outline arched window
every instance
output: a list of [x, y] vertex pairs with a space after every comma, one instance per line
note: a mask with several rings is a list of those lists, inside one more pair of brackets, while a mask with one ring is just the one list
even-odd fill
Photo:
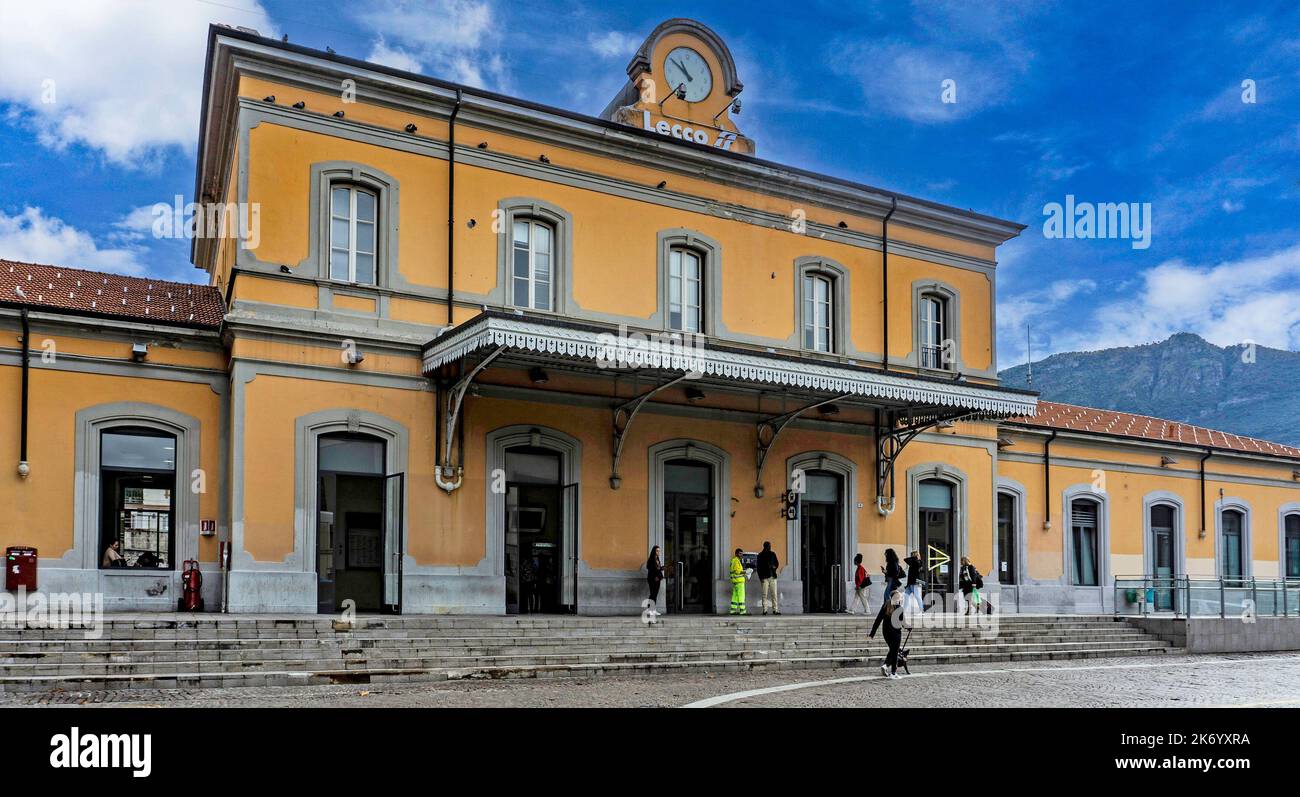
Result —
[[378, 212], [378, 198], [373, 191], [351, 184], [333, 184], [331, 188], [329, 250], [329, 279], [370, 285], [376, 283]]
[[945, 370], [951, 367], [952, 354], [946, 347], [950, 336], [948, 330], [948, 303], [943, 296], [931, 292], [921, 295], [919, 311], [920, 365], [924, 368]]
[[1285, 579], [1300, 579], [1300, 513], [1286, 515], [1284, 523], [1284, 535]]
[[1100, 504], [1095, 499], [1077, 498], [1070, 503], [1070, 542], [1072, 553], [1072, 584], [1079, 586], [1097, 586], [1099, 582], [1099, 570], [1098, 566], [1099, 550], [1098, 546], [1099, 534]]
[[825, 273], [805, 273], [803, 280], [803, 346], [806, 350], [829, 353], [835, 351], [836, 342], [835, 333], [834, 278]]
[[1245, 576], [1244, 559], [1245, 552], [1243, 543], [1244, 537], [1244, 513], [1235, 509], [1227, 509], [1222, 512], [1221, 521], [1222, 543], [1222, 566], [1221, 575], [1226, 578], [1241, 578]]
[[553, 285], [554, 229], [550, 224], [527, 217], [516, 217], [513, 221], [511, 304], [521, 308], [548, 311], [554, 309]]
[[702, 332], [704, 315], [703, 303], [704, 291], [704, 256], [697, 250], [675, 245], [669, 251], [669, 297], [668, 308], [670, 329], [695, 333]]

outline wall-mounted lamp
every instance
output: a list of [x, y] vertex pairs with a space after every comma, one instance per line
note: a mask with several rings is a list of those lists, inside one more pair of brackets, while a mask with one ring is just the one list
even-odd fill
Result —
[[489, 145], [487, 141], [481, 141], [476, 147], [481, 150], [487, 150]]
[[529, 378], [533, 384], [541, 385], [546, 383], [550, 380], [547, 373], [542, 367], [535, 367], [529, 370]]
[[1160, 462], [1161, 467], [1167, 467], [1174, 464], [1177, 464], [1178, 460], [1175, 458], [1168, 456], [1162, 456]]
[[1016, 444], [1012, 439], [1005, 437], [999, 437], [997, 441], [997, 447], [1000, 449], [1007, 448]]
[[550, 159], [544, 154], [539, 156], [539, 161], [543, 163], [547, 164], [551, 163]]
[[665, 180], [658, 182], [657, 187], [659, 189], [663, 189], [667, 186], [667, 182], [668, 181]]
[[688, 401], [693, 402], [698, 402], [706, 397], [706, 392], [694, 386], [685, 388], [685, 396]]
[[821, 415], [830, 416], [838, 415], [840, 411], [839, 407], [832, 403], [830, 404], [825, 404], [818, 408]]
[[300, 110], [305, 108], [305, 102], [301, 100], [295, 103], [291, 106], [296, 109], [300, 109]]
[[136, 362], [141, 362], [146, 359], [148, 352], [148, 345], [144, 343], [133, 343], [131, 351], [131, 359]]
[[288, 274], [292, 273], [291, 268], [287, 265], [281, 265], [279, 268], [280, 273]]
[[350, 348], [344, 352], [344, 360], [347, 365], [351, 366], [355, 366], [363, 362], [365, 358], [363, 353], [354, 348]]
[[275, 95], [269, 95], [263, 98], [263, 102], [274, 103], [275, 101]]
[[837, 226], [841, 229], [847, 229], [848, 227], [847, 223], [845, 221], [841, 220], [842, 221], [839, 221]]
[[333, 113], [333, 118], [344, 118], [345, 114], [344, 110], [339, 110]]
[[408, 123], [404, 128], [405, 132], [410, 133], [415, 133], [419, 127], [413, 123]]

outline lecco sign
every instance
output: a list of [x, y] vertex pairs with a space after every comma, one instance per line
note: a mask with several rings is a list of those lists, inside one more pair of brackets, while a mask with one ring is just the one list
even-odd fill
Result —
[[662, 119], [652, 123], [650, 111], [643, 111], [643, 125], [645, 129], [654, 131], [662, 135], [689, 141], [705, 145], [712, 145], [721, 149], [730, 150], [737, 138], [735, 133], [724, 131], [717, 131], [716, 141], [710, 133], [714, 132], [706, 128], [695, 128], [689, 125]]

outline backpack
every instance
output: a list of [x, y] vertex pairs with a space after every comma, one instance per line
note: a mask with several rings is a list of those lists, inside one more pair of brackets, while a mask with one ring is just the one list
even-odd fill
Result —
[[970, 568], [973, 579], [973, 584], [976, 589], [983, 589], [984, 585], [983, 580], [981, 575], [974, 565], [970, 565]]

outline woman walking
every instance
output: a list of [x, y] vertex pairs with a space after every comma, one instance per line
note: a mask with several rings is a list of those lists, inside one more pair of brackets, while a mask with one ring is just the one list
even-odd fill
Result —
[[983, 586], [982, 576], [968, 558], [964, 556], [961, 559], [961, 568], [959, 574], [959, 582], [961, 591], [965, 600], [965, 614], [970, 614], [973, 607], [978, 614], [982, 598], [980, 591]]
[[894, 598], [894, 593], [898, 591], [905, 573], [899, 562], [898, 556], [892, 547], [885, 550], [886, 563], [881, 569], [885, 577], [884, 590], [884, 598], [881, 607], [868, 638], [874, 638], [876, 632], [892, 610], [890, 608]]
[[922, 598], [923, 564], [920, 558], [920, 550], [915, 550], [903, 561], [907, 566], [907, 580], [904, 592], [904, 601], [903, 606], [905, 614], [904, 619], [909, 626], [914, 622], [914, 618], [922, 614], [924, 610], [924, 606]]
[[664, 578], [664, 569], [660, 557], [660, 547], [656, 545], [652, 549], [646, 563], [649, 598], [652, 605], [656, 604], [661, 584]]

